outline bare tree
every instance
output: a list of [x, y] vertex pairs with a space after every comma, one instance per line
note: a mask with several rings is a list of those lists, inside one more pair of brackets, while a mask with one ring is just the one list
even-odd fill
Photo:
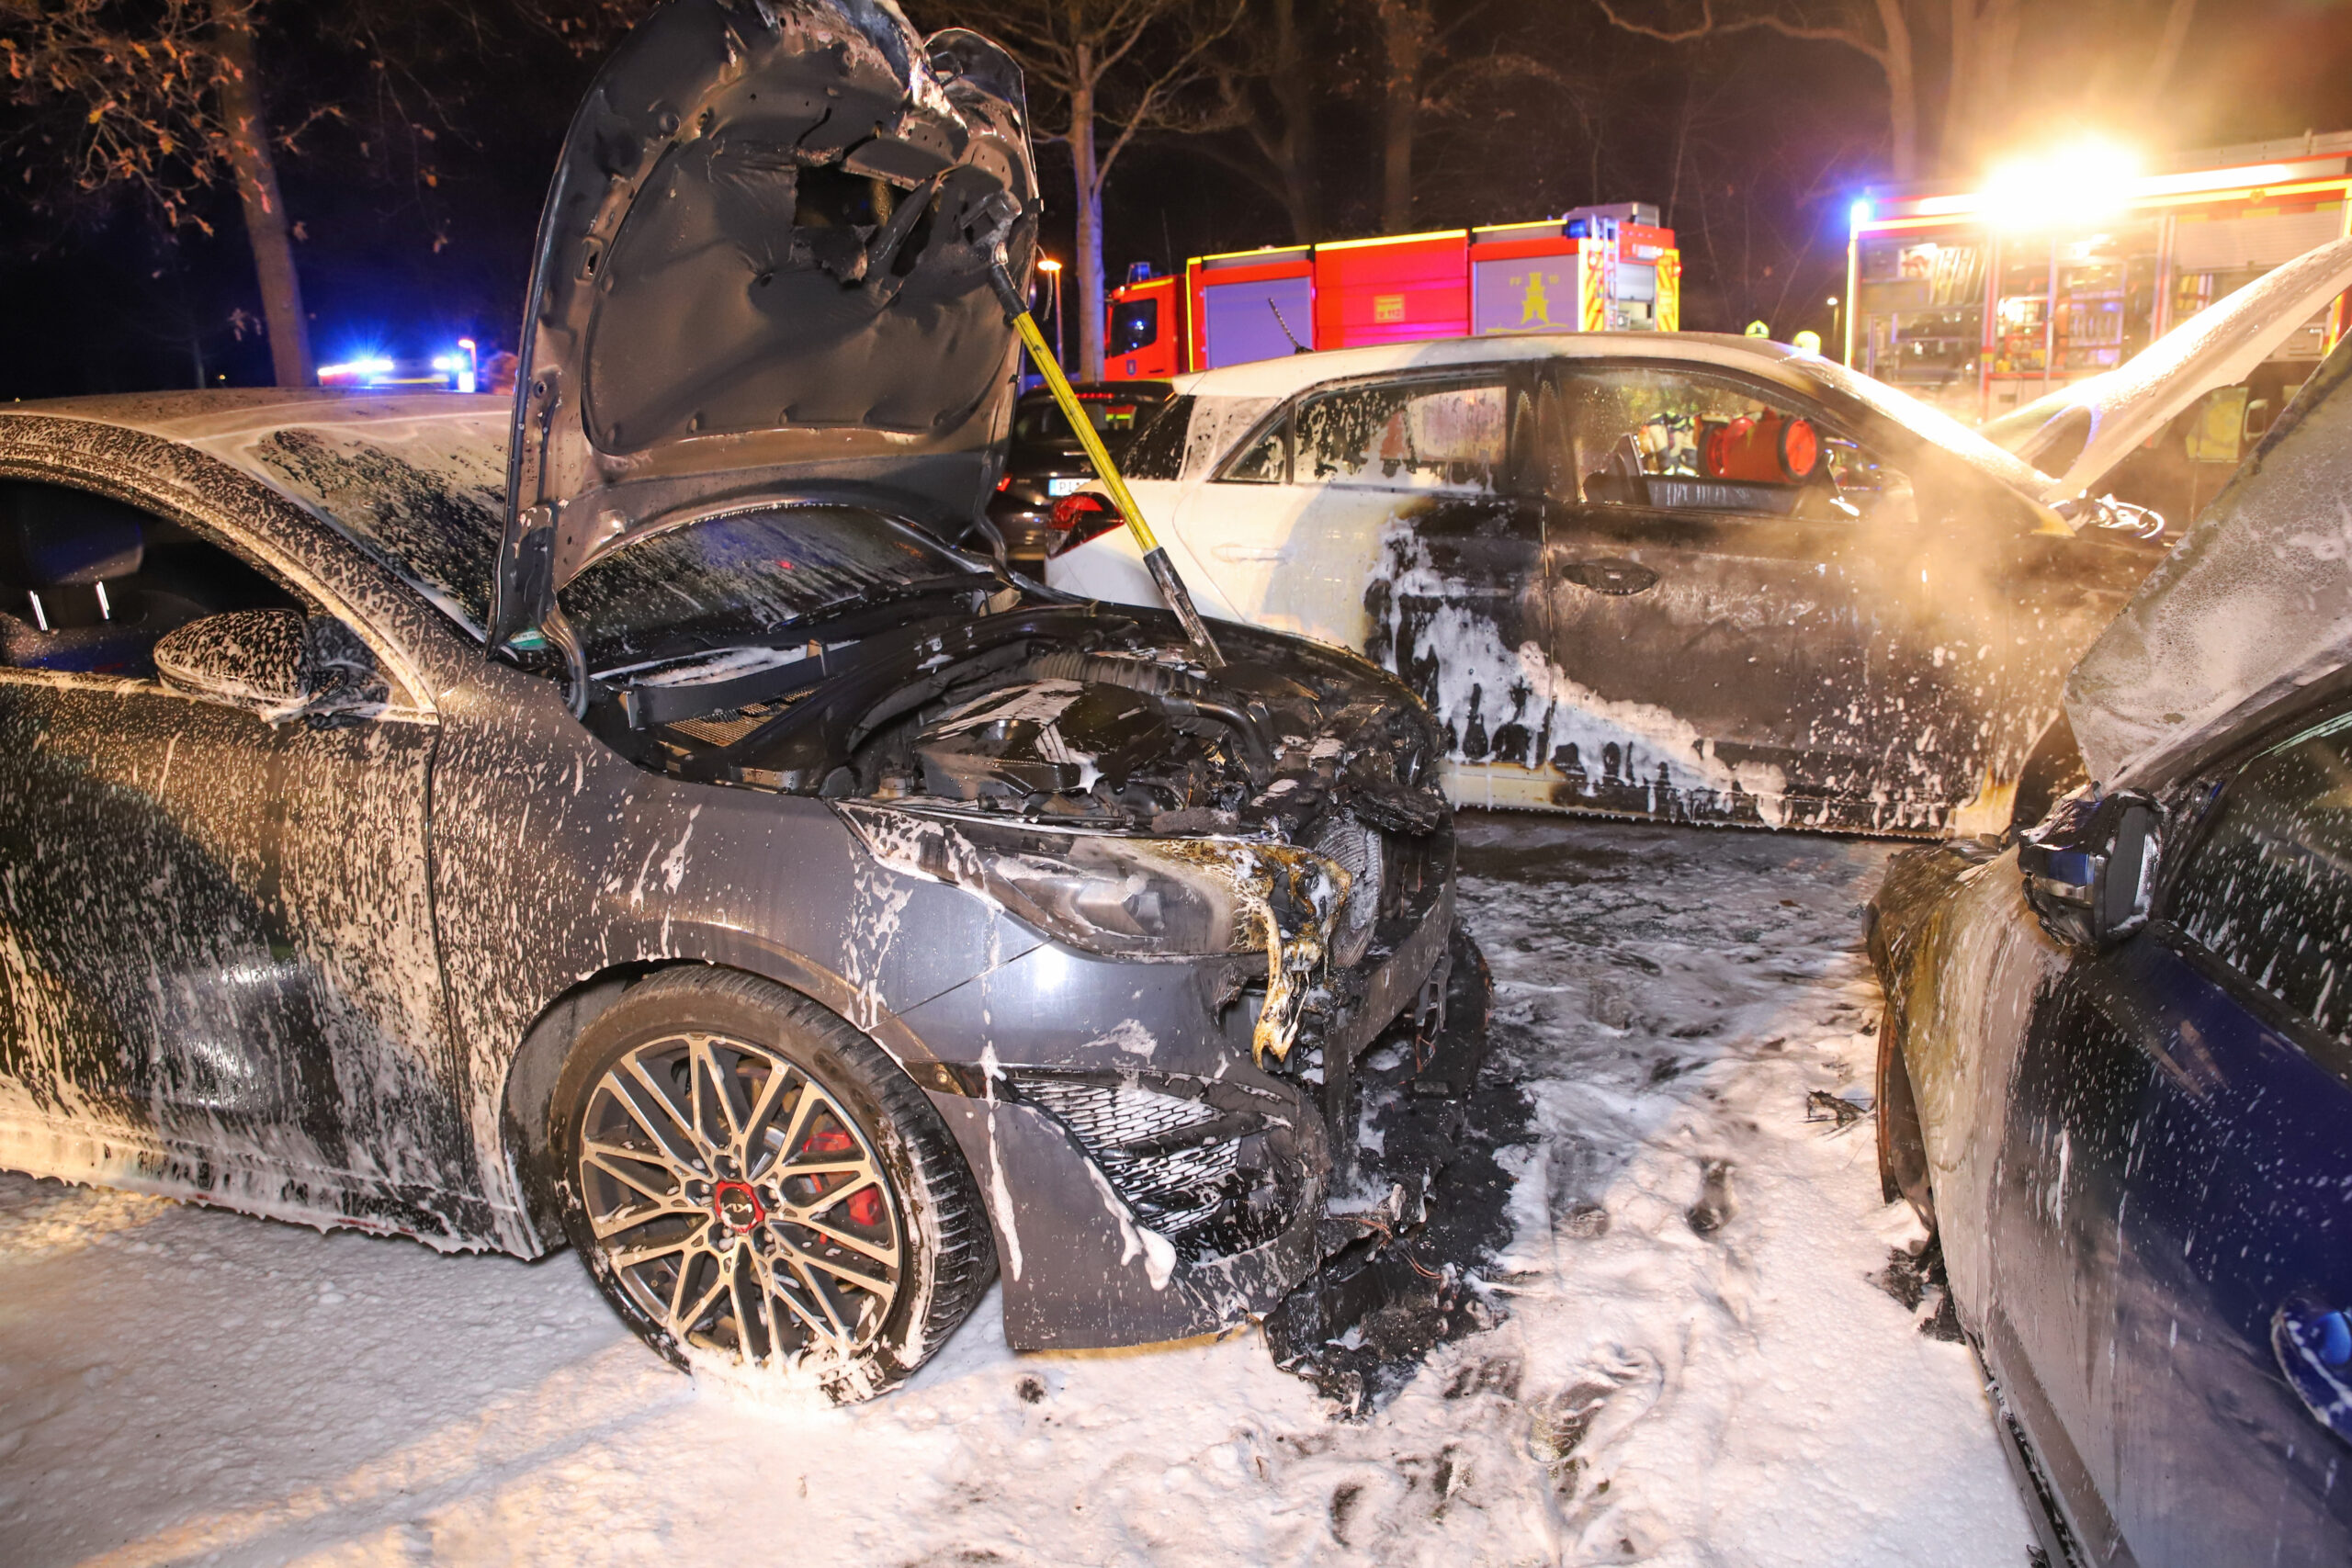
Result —
[[1320, 232], [1320, 206], [1315, 171], [1314, 73], [1310, 69], [1295, 0], [1268, 0], [1248, 11], [1214, 60], [1213, 74], [1223, 107], [1222, 118], [1243, 132], [1256, 159], [1232, 156], [1212, 142], [1202, 149], [1235, 168], [1283, 205], [1295, 243], [1310, 243]]
[[[1819, 4], [1781, 5], [1772, 0], [1724, 16], [1717, 16], [1713, 0], [1700, 0], [1697, 19], [1682, 24], [1646, 21], [1622, 13], [1611, 0], [1594, 0], [1610, 22], [1622, 29], [1674, 44], [1742, 31], [1762, 29], [1797, 39], [1834, 43], [1859, 52], [1878, 65], [1887, 85], [1890, 166], [1895, 179], [1910, 179], [1919, 171], [1919, 71], [1912, 28], [1902, 0], [1827, 0]], [[2004, 7], [2013, 13], [2019, 0], [1951, 0], [1956, 16], [1962, 8]], [[1685, 6], [1657, 6], [1656, 9], [1689, 13]], [[2013, 23], [2008, 35], [2012, 48], [2015, 35]]]
[[1385, 62], [1382, 85], [1382, 181], [1381, 222], [1384, 232], [1402, 232], [1411, 228], [1413, 202], [1412, 163], [1420, 114], [1423, 78], [1440, 38], [1430, 0], [1373, 0], [1379, 25]]
[[[2034, 0], [1728, 0], [1720, 12], [1714, 0], [1641, 0], [1639, 15], [1634, 0], [1594, 0], [1609, 21], [1624, 30], [1671, 43], [1757, 29], [1848, 47], [1876, 62], [1888, 83], [1890, 163], [1896, 179], [1913, 177], [1925, 165], [1922, 83], [1938, 62], [1942, 68], [1942, 115], [1935, 137], [1935, 163], [1949, 173], [1964, 172], [1998, 149], [2002, 135], [2014, 122], [2011, 88], [2020, 71], [2019, 49]], [[2128, 95], [2101, 90], [2094, 74], [2089, 98], [2109, 98], [2109, 110], [2152, 124], [2184, 57], [2199, 0], [2164, 0], [2161, 25], [2154, 28], [2154, 50]], [[2157, 0], [2120, 0], [2119, 32], [2147, 17]], [[2040, 8], [2043, 21], [2064, 21], [2064, 8]], [[2121, 71], [2139, 63], [2120, 55], [2105, 62]]]
[[220, 154], [232, 171], [260, 288], [276, 383], [281, 387], [314, 385], [316, 375], [292, 243], [292, 230], [279, 186], [258, 67], [250, 0], [210, 0], [213, 47], [220, 65], [216, 80], [219, 106], [217, 137]]
[[69, 108], [78, 124], [72, 178], [82, 191], [128, 186], [153, 199], [168, 223], [210, 230], [196, 204], [198, 195], [226, 178], [237, 191], [259, 283], [276, 378], [280, 385], [311, 385], [315, 379], [288, 220], [277, 174], [277, 150], [288, 139], [273, 134], [265, 107], [254, 29], [258, 0], [0, 0], [0, 53], [12, 99], [23, 105]]
[[1939, 157], [1947, 170], [1962, 170], [1988, 151], [2007, 105], [2025, 0], [1949, 0], [1950, 62]]
[[[955, 20], [984, 30], [1014, 53], [1026, 70], [1034, 119], [1048, 129], [1039, 140], [1066, 146], [1071, 158], [1075, 198], [1081, 372], [1086, 378], [1100, 378], [1103, 359], [1105, 284], [1102, 257], [1102, 194], [1114, 164], [1141, 135], [1159, 130], [1197, 130], [1225, 127], [1224, 107], [1205, 91], [1215, 75], [1212, 50], [1238, 25], [1244, 0], [973, 0], [955, 6]], [[1035, 107], [1041, 96], [1050, 107], [1042, 116]]]
[[2156, 119], [2162, 100], [2184, 54], [2188, 33], [2198, 8], [2198, 0], [2169, 0], [2164, 27], [2160, 31], [2155, 53], [2140, 87], [2140, 118], [2150, 122]]

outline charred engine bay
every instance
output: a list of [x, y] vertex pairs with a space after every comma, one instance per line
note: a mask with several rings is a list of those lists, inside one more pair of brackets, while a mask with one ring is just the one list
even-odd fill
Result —
[[721, 663], [662, 671], [598, 694], [589, 724], [638, 764], [683, 778], [830, 798], [933, 804], [1036, 823], [1175, 836], [1237, 833], [1309, 846], [1335, 807], [1378, 831], [1417, 840], [1432, 834], [1448, 816], [1433, 776], [1439, 741], [1424, 709], [1392, 679], [1348, 655], [1281, 639], [1225, 631], [1230, 662], [1212, 674], [1198, 665], [1171, 617], [1027, 604], [993, 615], [941, 616], [854, 637], [827, 626], [748, 677]]

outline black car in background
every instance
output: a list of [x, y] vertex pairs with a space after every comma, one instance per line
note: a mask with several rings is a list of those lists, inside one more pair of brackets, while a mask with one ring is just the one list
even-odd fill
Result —
[[[1037, 570], [1063, 531], [1053, 525], [1055, 502], [1085, 488], [1096, 476], [1077, 434], [1047, 389], [1040, 389], [1022, 396], [1016, 406], [1005, 471], [986, 511], [1003, 536], [1009, 557], [1027, 570]], [[1127, 442], [1151, 419], [1172, 394], [1173, 385], [1161, 380], [1076, 383], [1074, 389], [1114, 460], [1119, 459]]]

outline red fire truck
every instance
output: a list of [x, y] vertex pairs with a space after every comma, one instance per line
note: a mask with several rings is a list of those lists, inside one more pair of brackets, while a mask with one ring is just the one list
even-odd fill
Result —
[[1464, 336], [1609, 330], [1679, 330], [1679, 254], [1652, 205], [1628, 203], [1575, 209], [1557, 220], [1211, 255], [1189, 260], [1182, 277], [1151, 276], [1144, 265], [1108, 300], [1104, 375], [1109, 379], [1153, 378], [1314, 350]]

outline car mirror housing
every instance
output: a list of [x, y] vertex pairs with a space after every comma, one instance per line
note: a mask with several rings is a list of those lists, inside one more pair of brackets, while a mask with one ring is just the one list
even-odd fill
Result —
[[306, 616], [293, 609], [272, 608], [231, 612], [187, 623], [158, 640], [153, 656], [158, 674], [166, 685], [198, 698], [251, 711], [276, 726], [300, 719], [318, 728], [353, 722], [381, 709], [389, 694], [370, 651], [350, 628], [332, 616]]
[[2063, 798], [2045, 820], [2020, 840], [2018, 857], [2027, 898], [2043, 927], [2055, 939], [2075, 945], [2103, 946], [2124, 938], [2146, 923], [2160, 840], [2160, 816], [2153, 800], [2139, 792], [2122, 791], [2101, 795], [2090, 784]]

